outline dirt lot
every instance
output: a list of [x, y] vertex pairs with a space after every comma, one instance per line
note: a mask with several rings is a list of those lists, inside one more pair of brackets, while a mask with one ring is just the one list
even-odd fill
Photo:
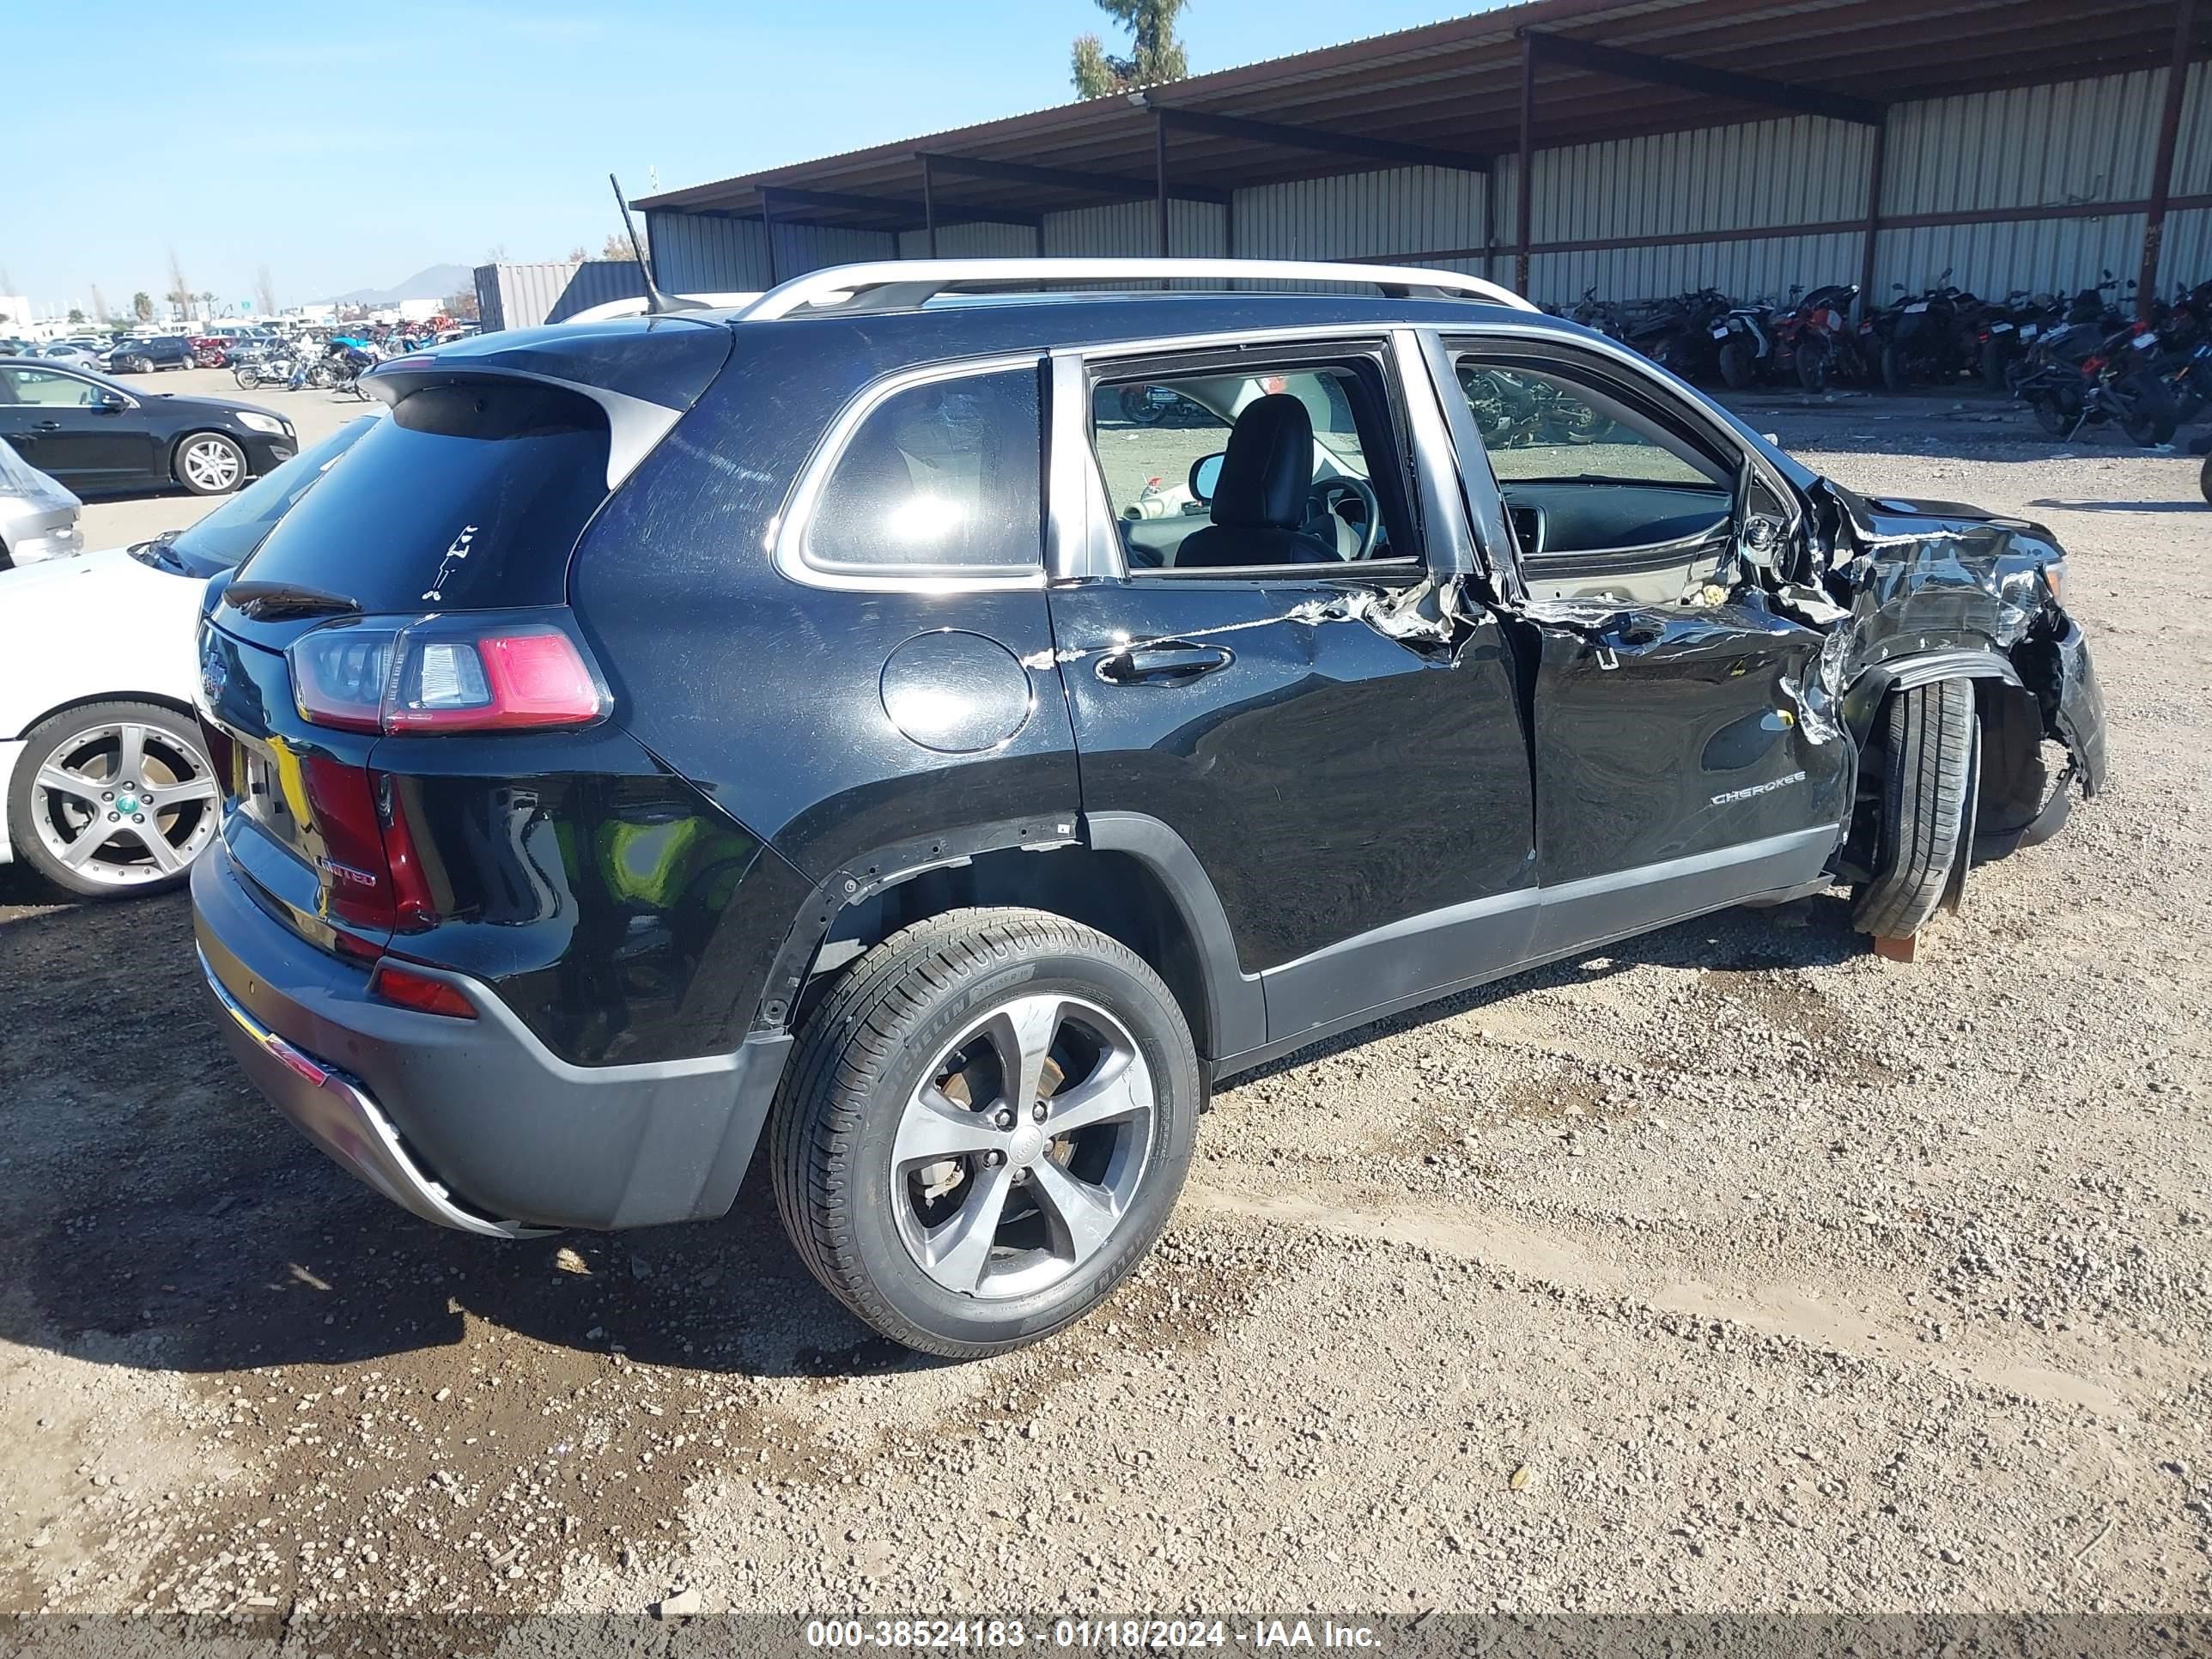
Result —
[[2049, 521], [2072, 550], [2074, 608], [2092, 631], [2111, 714], [2113, 786], [2054, 843], [1986, 870], [1909, 968], [1869, 956], [1833, 899], [1691, 923], [1474, 994], [1237, 1083], [1219, 1094], [1179, 1218], [1154, 1261], [1100, 1316], [1032, 1352], [963, 1367], [922, 1363], [873, 1342], [806, 1279], [778, 1234], [760, 1171], [726, 1223], [649, 1234], [495, 1244], [418, 1224], [315, 1154], [241, 1083], [197, 1000], [185, 902], [71, 908], [0, 871], [0, 1606], [20, 1609], [638, 1609], [682, 1587], [731, 1609], [2203, 1609], [2212, 1604], [2211, 867], [2212, 656], [2203, 595], [2212, 532], [2191, 460], [2031, 441], [2017, 416], [1848, 399], [1766, 406], [1753, 417], [1851, 484], [1975, 501]]

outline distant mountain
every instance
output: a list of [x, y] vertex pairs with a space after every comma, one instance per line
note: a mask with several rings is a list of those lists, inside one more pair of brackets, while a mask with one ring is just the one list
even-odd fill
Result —
[[473, 286], [473, 268], [457, 264], [441, 264], [429, 267], [389, 289], [360, 289], [331, 297], [331, 302], [375, 307], [394, 305], [407, 300], [438, 300]]

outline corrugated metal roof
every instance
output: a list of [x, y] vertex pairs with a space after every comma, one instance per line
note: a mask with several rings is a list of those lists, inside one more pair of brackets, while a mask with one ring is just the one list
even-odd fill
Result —
[[[1189, 78], [1156, 91], [1159, 106], [1447, 150], [1476, 167], [1517, 144], [1522, 31], [1533, 31], [1883, 104], [2160, 65], [2171, 55], [2172, 0], [1798, 0], [1772, 5], [1711, 0], [1535, 0], [1522, 4]], [[920, 224], [920, 151], [1106, 174], [1150, 187], [1154, 118], [1122, 96], [1066, 105], [674, 191], [647, 198], [650, 207], [758, 216], [764, 189], [799, 189], [872, 198], [865, 204], [778, 210], [775, 217], [895, 230]], [[1771, 106], [1548, 63], [1539, 66], [1536, 138], [1540, 149], [1768, 118]], [[1374, 168], [1376, 159], [1334, 155], [1253, 137], [1170, 132], [1170, 176], [1183, 188], [1218, 191]], [[980, 208], [1041, 215], [1097, 205], [1101, 196], [1048, 185], [957, 176], [940, 169], [932, 183], [940, 227]], [[2212, 6], [2197, 21], [2198, 53], [2212, 50]], [[2212, 133], [2190, 151], [2212, 160]]]

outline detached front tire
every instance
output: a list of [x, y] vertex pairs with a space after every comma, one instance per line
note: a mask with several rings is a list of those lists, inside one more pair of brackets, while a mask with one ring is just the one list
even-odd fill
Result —
[[1172, 1209], [1188, 1168], [1203, 1087], [1191, 1036], [1174, 998], [1141, 957], [1097, 931], [1042, 911], [994, 908], [956, 910], [901, 931], [860, 957], [805, 1024], [771, 1119], [770, 1160], [781, 1216], [803, 1261], [828, 1290], [874, 1330], [913, 1349], [954, 1358], [980, 1357], [1034, 1341], [1082, 1317], [1115, 1289], [1152, 1248]]
[[1929, 919], [1951, 890], [1954, 863], [1968, 858], [1978, 768], [1978, 726], [1972, 684], [1966, 679], [1948, 679], [1894, 693], [1887, 706], [1877, 873], [1855, 896], [1853, 927], [1879, 938], [1908, 938]]

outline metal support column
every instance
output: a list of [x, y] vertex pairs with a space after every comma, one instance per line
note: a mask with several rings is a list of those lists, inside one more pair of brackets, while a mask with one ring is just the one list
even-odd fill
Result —
[[933, 259], [939, 256], [932, 161], [928, 153], [921, 155], [922, 201], [927, 256]]
[[1496, 246], [1496, 202], [1498, 180], [1496, 157], [1492, 157], [1486, 161], [1484, 172], [1484, 211], [1482, 237], [1483, 253], [1482, 273], [1485, 279], [1494, 281], [1493, 259]]
[[2161, 246], [2172, 190], [2172, 179], [2192, 40], [2196, 0], [2177, 0], [2175, 33], [2166, 86], [2147, 213], [2136, 301], [2138, 319], [2148, 320], [2158, 299]]
[[1165, 258], [1170, 256], [1170, 190], [1167, 149], [1167, 123], [1161, 111], [1154, 109], [1155, 140], [1157, 250], [1158, 257]]
[[1533, 37], [1523, 33], [1517, 173], [1516, 252], [1515, 291], [1525, 295], [1529, 289], [1532, 238], [1533, 162], [1533, 121], [1535, 91], [1536, 46]]
[[774, 198], [771, 192], [764, 189], [761, 191], [762, 219], [768, 266], [768, 286], [772, 289], [780, 283], [775, 242], [775, 216]]
[[1859, 312], [1862, 316], [1869, 315], [1880, 306], [1874, 289], [1875, 277], [1881, 201], [1885, 177], [1887, 116], [1882, 123], [1873, 127], [1868, 201], [1859, 281]]

